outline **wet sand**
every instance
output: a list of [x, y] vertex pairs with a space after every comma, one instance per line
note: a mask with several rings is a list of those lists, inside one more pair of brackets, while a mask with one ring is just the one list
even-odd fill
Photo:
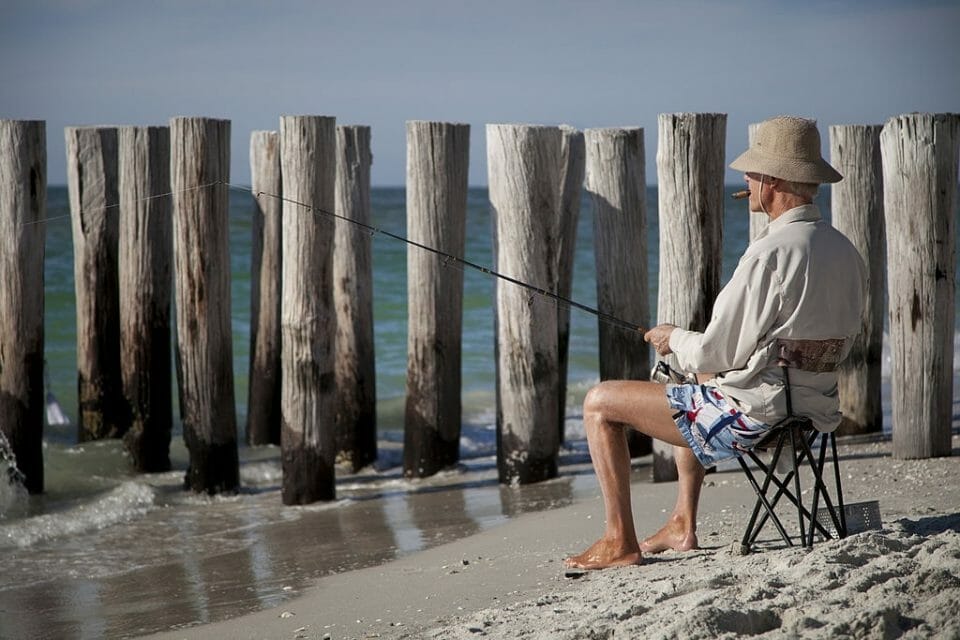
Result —
[[[518, 514], [563, 506], [588, 495], [595, 486], [585, 452], [567, 451], [563, 457], [563, 476], [553, 481], [527, 487], [501, 487], [496, 481], [495, 462], [479, 457], [431, 478], [417, 481], [405, 480], [386, 454], [388, 468], [344, 475], [338, 481], [338, 501], [298, 507], [282, 506], [279, 496], [279, 459], [275, 448], [256, 450], [241, 468], [245, 489], [237, 496], [201, 496], [182, 491], [182, 471], [133, 477], [92, 500], [63, 500], [54, 513], [0, 525], [0, 541], [7, 543], [0, 556], [0, 638], [42, 637], [65, 638], [133, 637], [184, 625], [218, 621], [283, 603], [309, 588], [319, 578], [380, 564], [498, 526]], [[84, 455], [122, 463], [118, 442], [87, 444]], [[10, 537], [25, 546], [10, 545]]]
[[[960, 439], [954, 436], [953, 457], [914, 461], [892, 459], [888, 442], [840, 444], [846, 502], [879, 500], [883, 528], [816, 545], [812, 551], [785, 547], [766, 529], [759, 552], [739, 556], [739, 539], [753, 501], [739, 470], [707, 475], [699, 521], [701, 550], [648, 557], [643, 566], [589, 573], [577, 578], [566, 577], [561, 559], [586, 547], [601, 533], [603, 517], [597, 485], [582, 485], [566, 506], [520, 515], [458, 541], [444, 544], [379, 565], [319, 578], [283, 604], [220, 622], [174, 629], [151, 638], [558, 638], [675, 637], [704, 639], [727, 635], [830, 637], [960, 637], [960, 625], [955, 618], [960, 602]], [[674, 503], [675, 484], [649, 484], [649, 467], [636, 467], [633, 494], [635, 516], [641, 535], [655, 531]]]

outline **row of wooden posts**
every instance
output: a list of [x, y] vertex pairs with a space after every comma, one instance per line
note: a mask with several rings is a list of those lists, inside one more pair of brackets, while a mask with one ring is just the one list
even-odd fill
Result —
[[[239, 482], [232, 352], [228, 212], [230, 121], [203, 118], [173, 118], [167, 127], [69, 127], [66, 134], [77, 300], [79, 440], [122, 436], [136, 470], [168, 470], [172, 409], [169, 351], [173, 331], [181, 420], [190, 458], [185, 484], [197, 492], [233, 491]], [[358, 469], [376, 459], [371, 242], [362, 225], [370, 224], [370, 128], [336, 125], [334, 117], [284, 116], [278, 132], [254, 131], [250, 145], [254, 215], [248, 443], [280, 443], [285, 504], [334, 498], [337, 461]], [[870, 282], [864, 325], [840, 383], [846, 434], [881, 430], [880, 377], [885, 285], [889, 299], [894, 454], [906, 458], [950, 455], [955, 280], [955, 216], [960, 116], [912, 114], [892, 118], [883, 126], [830, 126], [831, 160], [846, 178], [832, 188], [832, 223], [853, 239], [869, 266]], [[575, 235], [583, 185], [593, 200], [598, 309], [642, 327], [648, 326], [644, 135], [641, 128], [587, 129], [547, 126], [487, 125], [486, 138], [496, 271], [566, 297], [570, 296]], [[43, 268], [46, 207], [46, 137], [44, 121], [0, 120], [0, 422], [31, 492], [43, 490]], [[720, 287], [726, 114], [660, 114], [657, 151], [660, 245], [658, 320], [703, 330]], [[499, 480], [527, 484], [555, 476], [563, 432], [569, 308], [532, 303], [529, 290], [496, 280], [496, 405]], [[404, 450], [404, 475], [423, 478], [459, 460], [463, 275], [431, 251], [408, 249], [409, 330]], [[449, 255], [463, 257], [470, 130], [464, 123], [407, 122], [407, 238]], [[599, 322], [600, 378], [646, 379], [652, 363], [641, 333]], [[655, 480], [675, 478], [670, 447], [653, 446]], [[651, 453], [651, 441], [636, 436], [630, 443], [633, 454]], [[751, 238], [764, 221], [751, 220]]]

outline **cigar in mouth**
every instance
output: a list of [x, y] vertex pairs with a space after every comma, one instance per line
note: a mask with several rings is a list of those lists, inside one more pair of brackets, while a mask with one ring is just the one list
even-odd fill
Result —
[[750, 190], [740, 190], [731, 194], [731, 198], [737, 200], [747, 198], [750, 194]]

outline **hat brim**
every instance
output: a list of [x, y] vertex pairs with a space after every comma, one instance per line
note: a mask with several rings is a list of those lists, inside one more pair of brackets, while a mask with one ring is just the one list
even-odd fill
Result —
[[732, 169], [745, 172], [753, 172], [793, 182], [806, 183], [836, 183], [843, 179], [842, 175], [833, 168], [830, 164], [823, 160], [813, 161], [790, 158], [770, 157], [761, 153], [755, 148], [749, 148], [728, 165]]

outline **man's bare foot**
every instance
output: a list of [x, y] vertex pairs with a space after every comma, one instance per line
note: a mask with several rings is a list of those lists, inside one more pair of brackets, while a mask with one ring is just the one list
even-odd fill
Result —
[[640, 543], [640, 548], [643, 553], [656, 554], [671, 549], [677, 551], [687, 551], [699, 548], [696, 533], [686, 526], [677, 518], [671, 517], [665, 525], [657, 532]]
[[566, 558], [564, 563], [569, 568], [592, 570], [615, 567], [638, 565], [642, 563], [642, 555], [635, 545], [630, 545], [602, 538], [585, 551], [578, 555]]

